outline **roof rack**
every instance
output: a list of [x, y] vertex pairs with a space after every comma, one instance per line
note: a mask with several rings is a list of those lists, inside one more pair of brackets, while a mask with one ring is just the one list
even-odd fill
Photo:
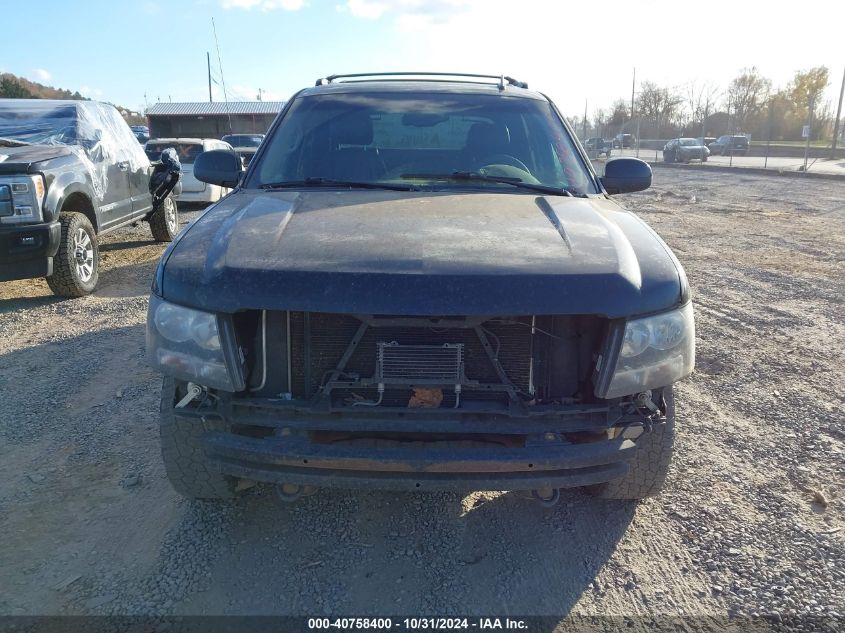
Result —
[[[351, 79], [358, 81], [376, 80], [391, 77], [397, 78], [422, 77], [429, 81], [435, 81], [431, 78], [454, 77], [459, 77], [477, 79], [494, 79], [500, 90], [504, 90], [507, 85], [524, 89], [528, 89], [528, 84], [509, 76], [463, 73], [429, 72], [385, 72], [377, 73], [334, 74], [317, 80], [315, 86], [327, 85], [342, 79]], [[485, 82], [470, 81], [469, 83], [489, 83]]]

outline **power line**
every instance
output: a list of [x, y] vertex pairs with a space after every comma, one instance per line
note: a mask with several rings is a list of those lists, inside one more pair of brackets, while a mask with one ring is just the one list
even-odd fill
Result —
[[218, 38], [217, 39], [216, 26], [213, 17], [211, 18], [217, 53], [224, 96], [224, 100], [230, 133], [232, 130], [231, 117], [228, 106], [228, 99], [224, 76]]

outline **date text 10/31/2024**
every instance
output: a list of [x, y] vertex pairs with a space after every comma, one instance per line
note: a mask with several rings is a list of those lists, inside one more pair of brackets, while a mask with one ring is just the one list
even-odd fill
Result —
[[508, 618], [452, 618], [420, 617], [418, 618], [404, 618], [395, 621], [390, 618], [308, 618], [308, 630], [454, 630], [525, 630], [529, 627], [524, 620]]

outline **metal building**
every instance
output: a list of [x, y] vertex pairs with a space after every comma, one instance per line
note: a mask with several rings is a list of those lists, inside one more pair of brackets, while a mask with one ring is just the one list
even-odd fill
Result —
[[282, 110], [285, 102], [271, 101], [249, 101], [243, 102], [159, 102], [150, 107], [146, 113], [151, 138], [189, 137], [194, 138], [218, 138], [231, 133], [265, 133], [278, 113]]

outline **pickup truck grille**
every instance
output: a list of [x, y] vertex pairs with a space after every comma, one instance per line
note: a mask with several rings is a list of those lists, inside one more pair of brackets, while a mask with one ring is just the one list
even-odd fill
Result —
[[[428, 327], [395, 325], [395, 320], [388, 326], [367, 328], [344, 370], [348, 375], [377, 382], [380, 376], [388, 386], [383, 399], [386, 405], [405, 406], [411, 394], [410, 384], [444, 384], [444, 407], [455, 397], [447, 386], [462, 378], [480, 383], [501, 384], [500, 378], [476, 332], [471, 328], [439, 328], [434, 324]], [[322, 313], [308, 313], [309, 344], [306, 350], [305, 314], [300, 312], [290, 314], [291, 342], [291, 372], [293, 397], [311, 397], [332, 373], [359, 329], [361, 321], [353, 316]], [[481, 325], [493, 350], [498, 350], [498, 359], [508, 379], [517, 390], [528, 393], [531, 373], [531, 317], [519, 317], [485, 322]], [[376, 398], [374, 386], [365, 388], [339, 389], [333, 392], [333, 399]], [[463, 391], [461, 399], [501, 397], [487, 392], [475, 394], [469, 389]]]

